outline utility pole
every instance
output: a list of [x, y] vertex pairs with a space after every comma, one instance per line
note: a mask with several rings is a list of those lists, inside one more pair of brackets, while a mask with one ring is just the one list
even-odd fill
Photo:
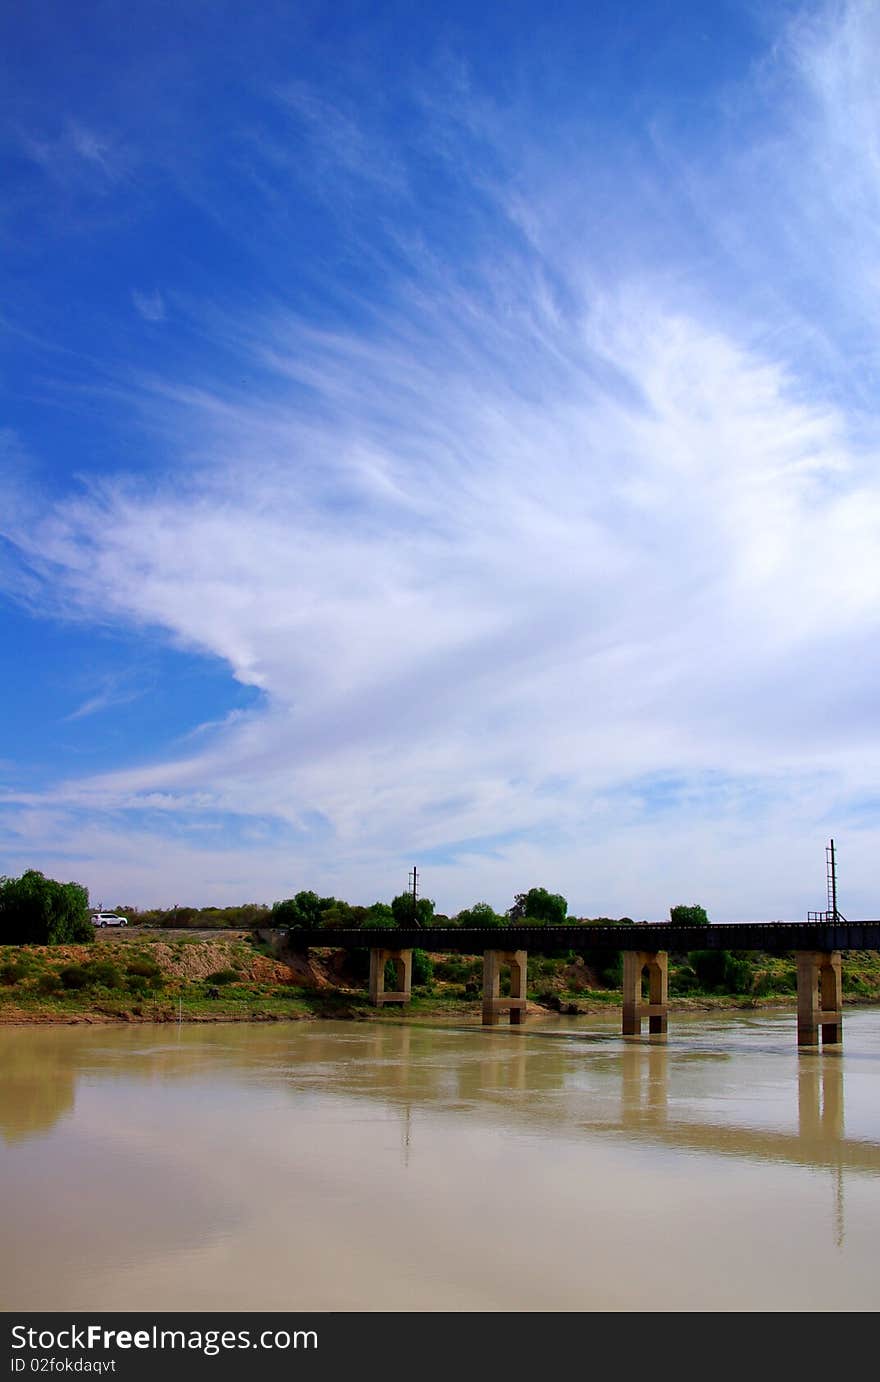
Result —
[[409, 875], [409, 883], [412, 901], [412, 921], [414, 927], [419, 927], [418, 912], [417, 908], [418, 898], [418, 872], [415, 865]]

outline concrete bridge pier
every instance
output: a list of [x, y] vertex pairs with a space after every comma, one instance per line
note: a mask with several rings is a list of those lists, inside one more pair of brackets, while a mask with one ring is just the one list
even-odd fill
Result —
[[823, 1044], [837, 1044], [842, 1042], [842, 984], [840, 951], [797, 951], [797, 996], [798, 1000], [797, 1041], [799, 1046], [815, 1046], [819, 1044], [820, 1032]]
[[[668, 953], [664, 951], [623, 951], [623, 1012], [622, 1035], [641, 1035], [643, 1017], [647, 1017], [649, 1022], [649, 1034], [654, 1035], [666, 1034], [668, 1026]], [[642, 1002], [642, 976], [646, 967], [649, 975], [649, 1003]]]
[[[484, 1026], [496, 1026], [500, 1014], [508, 1012], [511, 1025], [519, 1025], [525, 1021], [527, 1001], [526, 993], [527, 983], [527, 952], [523, 950], [510, 951], [486, 950], [484, 954], [482, 1022]], [[510, 965], [510, 996], [503, 998], [500, 994], [501, 964]]]
[[[388, 1003], [408, 1003], [411, 998], [412, 966], [412, 949], [371, 948], [370, 954], [369, 994], [371, 1003], [378, 1007]], [[385, 967], [388, 960], [394, 962], [396, 990], [385, 990]]]

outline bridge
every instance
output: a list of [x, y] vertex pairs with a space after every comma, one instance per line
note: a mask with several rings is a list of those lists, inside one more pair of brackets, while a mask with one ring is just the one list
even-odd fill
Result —
[[[550, 957], [586, 949], [623, 953], [622, 1033], [626, 1036], [641, 1036], [645, 1018], [650, 1036], [664, 1035], [668, 1029], [668, 954], [698, 950], [754, 950], [774, 954], [795, 952], [797, 961], [798, 1045], [839, 1044], [842, 1040], [842, 952], [849, 950], [880, 950], [880, 920], [848, 922], [832, 918], [804, 923], [754, 922], [686, 926], [666, 924], [530, 926], [526, 924], [495, 928], [413, 927], [269, 931], [261, 933], [301, 954], [312, 948], [370, 949], [370, 1001], [376, 1006], [408, 1003], [411, 997], [412, 951], [417, 948], [436, 953], [483, 954], [482, 1025], [494, 1026], [505, 1013], [514, 1026], [525, 1021], [528, 951]], [[385, 988], [385, 969], [390, 960], [396, 976], [394, 990]], [[510, 969], [509, 995], [501, 995], [501, 967]], [[642, 994], [646, 974], [648, 992]]]

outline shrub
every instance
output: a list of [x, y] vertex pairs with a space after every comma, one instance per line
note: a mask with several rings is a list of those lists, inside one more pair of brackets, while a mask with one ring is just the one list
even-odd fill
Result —
[[229, 968], [224, 968], [207, 975], [205, 982], [212, 985], [227, 985], [234, 982], [240, 977], [236, 970]]
[[842, 976], [842, 985], [843, 991], [855, 994], [865, 994], [872, 992], [872, 986], [868, 983], [863, 975], [853, 973], [844, 969]]
[[62, 982], [60, 977], [55, 971], [49, 971], [40, 975], [37, 981], [36, 988], [38, 993], [48, 995], [57, 993], [62, 987]]
[[698, 985], [705, 989], [714, 989], [720, 986], [723, 976], [725, 959], [728, 952], [721, 950], [697, 950], [689, 953], [688, 960], [690, 966], [696, 977]]
[[162, 915], [161, 926], [168, 928], [184, 928], [196, 925], [198, 920], [198, 910], [193, 907], [176, 907]]
[[250, 929], [263, 925], [272, 924], [269, 907], [264, 904], [248, 903], [222, 908], [209, 906], [201, 909], [189, 906], [179, 906], [169, 909], [155, 909], [140, 911], [134, 908], [124, 908], [124, 914], [128, 915], [140, 925], [170, 929], [214, 929], [223, 928]]
[[81, 965], [73, 964], [62, 969], [59, 976], [61, 984], [66, 990], [79, 990], [89, 986], [92, 979], [88, 969]]
[[434, 965], [428, 954], [423, 950], [416, 948], [412, 954], [412, 984], [417, 985], [428, 985], [433, 981]]
[[607, 988], [619, 988], [622, 983], [623, 957], [620, 951], [599, 945], [600, 946], [583, 946], [578, 949], [584, 963], [593, 971], [600, 986]]
[[31, 966], [21, 960], [5, 963], [0, 969], [0, 983], [7, 986], [12, 986], [27, 978], [32, 971]]
[[700, 986], [705, 989], [740, 993], [750, 991], [752, 986], [752, 967], [747, 957], [734, 955], [725, 949], [716, 950], [698, 950], [689, 953], [688, 960]]
[[724, 986], [731, 993], [746, 993], [752, 991], [753, 983], [753, 969], [749, 958], [745, 955], [730, 954], [727, 958], [724, 970]]
[[159, 965], [152, 959], [145, 957], [136, 957], [128, 962], [126, 970], [126, 978], [128, 989], [133, 993], [143, 995], [149, 992], [158, 990], [164, 987], [165, 980]]
[[96, 961], [88, 966], [87, 972], [89, 976], [89, 982], [108, 988], [118, 988], [121, 983], [121, 976], [119, 971], [111, 961]]
[[669, 992], [674, 995], [684, 995], [690, 993], [699, 988], [699, 981], [692, 965], [684, 964], [670, 970], [669, 977]]
[[593, 958], [588, 962], [595, 972], [600, 985], [607, 988], [620, 988], [623, 980], [623, 956], [621, 951], [615, 951], [597, 950]]
[[465, 961], [456, 956], [443, 959], [437, 962], [434, 969], [435, 977], [442, 981], [453, 983], [463, 983], [467, 977], [470, 968]]
[[126, 973], [130, 976], [137, 976], [149, 979], [154, 979], [161, 976], [161, 970], [159, 965], [153, 960], [146, 958], [135, 958], [128, 962], [126, 969]]

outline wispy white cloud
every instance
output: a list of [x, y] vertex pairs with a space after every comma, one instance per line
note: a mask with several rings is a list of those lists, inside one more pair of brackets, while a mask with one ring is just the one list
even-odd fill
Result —
[[[425, 849], [487, 831], [557, 831], [571, 839], [606, 784], [661, 769], [796, 773], [821, 759], [831, 687], [822, 676], [812, 705], [802, 690], [821, 665], [832, 618], [846, 649], [876, 609], [876, 491], [851, 481], [854, 463], [839, 414], [796, 402], [784, 372], [686, 320], [669, 318], [640, 295], [607, 305], [580, 328], [585, 359], [603, 352], [611, 372], [628, 380], [631, 402], [590, 382], [578, 392], [567, 368], [530, 398], [511, 388], [474, 390], [453, 348], [442, 367], [429, 341], [411, 357], [393, 344], [311, 340], [308, 364], [313, 389], [323, 377], [346, 425], [302, 429], [295, 410], [186, 405], [217, 468], [200, 476], [197, 498], [112, 488], [59, 509], [34, 535], [32, 559], [62, 566], [69, 595], [85, 610], [167, 627], [183, 644], [222, 656], [238, 678], [266, 690], [271, 707], [234, 725], [204, 752], [146, 770], [115, 774], [70, 788], [78, 803], [113, 810], [159, 790], [184, 812], [204, 790], [214, 808], [272, 812], [295, 823], [309, 809], [334, 822], [336, 851], [387, 850], [394, 839]], [[830, 572], [815, 556], [844, 543], [854, 562]], [[278, 365], [301, 373], [302, 357], [279, 348]], [[451, 819], [430, 804], [464, 794]], [[561, 784], [550, 798], [540, 796], [541, 781], [556, 774]], [[825, 747], [829, 765], [842, 747], [836, 734]], [[96, 553], [89, 538], [97, 525], [106, 536]], [[282, 342], [284, 326], [259, 334]]]
[[68, 721], [80, 720], [118, 706], [131, 703], [145, 693], [137, 688], [122, 688], [113, 678], [104, 688], [87, 698], [64, 718]]
[[151, 323], [160, 323], [166, 321], [166, 308], [164, 299], [161, 293], [156, 290], [146, 293], [133, 289], [131, 294], [133, 304], [138, 313], [147, 321]]
[[41, 135], [29, 130], [20, 131], [20, 146], [28, 157], [44, 169], [47, 174], [63, 183], [98, 173], [106, 183], [114, 183], [125, 173], [125, 158], [119, 145], [111, 138], [76, 120], [69, 119], [56, 135]]
[[[656, 169], [619, 191], [625, 224], [605, 221], [594, 188], [615, 189], [610, 170], [582, 165], [553, 189], [542, 168], [506, 187], [480, 175], [480, 197], [496, 199], [492, 248], [462, 268], [392, 235], [405, 267], [387, 302], [356, 327], [318, 328], [281, 309], [224, 317], [221, 336], [234, 365], [210, 385], [203, 374], [142, 382], [140, 405], [178, 448], [174, 481], [106, 480], [56, 504], [36, 524], [8, 526], [8, 538], [73, 613], [164, 630], [177, 645], [224, 659], [235, 679], [264, 690], [264, 702], [156, 763], [62, 784], [48, 799], [64, 820], [58, 836], [152, 891], [120, 824], [128, 812], [237, 813], [282, 821], [299, 843], [218, 857], [185, 841], [162, 855], [167, 876], [217, 900], [217, 877], [261, 878], [274, 896], [303, 879], [359, 897], [396, 887], [401, 858], [433, 852], [439, 899], [447, 908], [543, 880], [568, 891], [578, 911], [660, 913], [688, 882], [727, 916], [768, 904], [778, 916], [805, 901], [779, 873], [800, 874], [831, 821], [880, 771], [873, 689], [880, 669], [880, 484], [876, 414], [864, 406], [874, 365], [868, 348], [844, 371], [847, 348], [863, 329], [862, 305], [876, 289], [872, 254], [843, 254], [863, 226], [870, 245], [878, 178], [872, 143], [859, 147], [866, 115], [847, 120], [846, 102], [872, 100], [856, 37], [873, 21], [854, 5], [811, 29], [798, 24], [777, 47], [775, 79], [788, 93], [784, 117], [716, 168], [695, 159], [663, 189], [665, 227], [645, 226], [640, 213], [659, 195]], [[383, 164], [360, 129], [300, 88], [288, 97], [300, 122], [323, 125], [338, 174], [363, 179]], [[845, 219], [815, 185], [846, 144]], [[671, 812], [657, 802], [656, 781], [672, 774], [686, 783]], [[438, 135], [447, 150], [458, 125], [471, 129], [461, 112]]]
[[114, 167], [115, 161], [111, 143], [93, 131], [72, 120], [69, 125], [69, 142], [73, 149], [83, 160], [98, 166], [107, 176], [114, 176]]
[[338, 99], [332, 99], [303, 82], [291, 82], [273, 92], [274, 99], [285, 110], [304, 136], [291, 148], [275, 143], [270, 146], [261, 140], [263, 154], [290, 167], [301, 159], [304, 149], [311, 150], [325, 177], [328, 170], [357, 180], [398, 190], [406, 184], [406, 173], [397, 149], [379, 133], [376, 122], [368, 124], [362, 112], [344, 109]]

